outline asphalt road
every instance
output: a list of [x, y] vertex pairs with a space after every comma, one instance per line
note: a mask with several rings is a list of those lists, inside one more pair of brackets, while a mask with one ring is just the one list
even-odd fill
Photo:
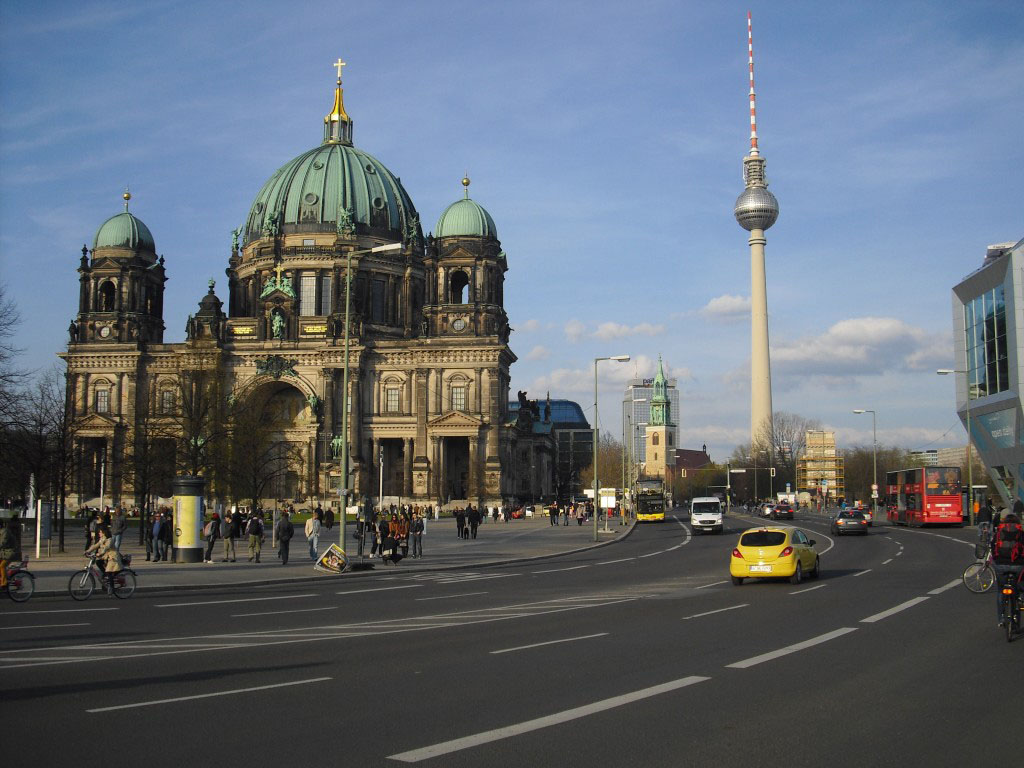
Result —
[[1024, 637], [1009, 645], [996, 626], [993, 594], [972, 595], [960, 584], [960, 573], [973, 557], [970, 529], [908, 530], [876, 525], [866, 537], [832, 538], [824, 518], [799, 515], [794, 523], [817, 541], [823, 578], [796, 586], [780, 580], [729, 584], [727, 564], [737, 534], [752, 521], [733, 514], [726, 534], [694, 536], [683, 520], [645, 526], [613, 545], [560, 558], [470, 570], [382, 574], [354, 580], [137, 595], [126, 602], [99, 595], [80, 605], [65, 598], [34, 599], [26, 605], [0, 604], [0, 677], [10, 762], [27, 766], [126, 763], [150, 766], [391, 765], [413, 762], [439, 766], [761, 766], [966, 765], [1020, 757], [997, 732], [1018, 729], [1024, 706]]

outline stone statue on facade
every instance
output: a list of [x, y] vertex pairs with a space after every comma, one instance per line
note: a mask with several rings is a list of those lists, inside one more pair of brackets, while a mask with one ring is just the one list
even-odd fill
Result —
[[232, 238], [232, 251], [237, 252], [239, 248], [239, 237], [242, 231], [241, 227], [231, 230]]
[[343, 443], [343, 439], [340, 435], [335, 435], [330, 442], [332, 457], [335, 459], [339, 458], [342, 451]]
[[263, 223], [263, 231], [267, 236], [276, 237], [280, 231], [279, 218], [277, 214], [268, 212]]
[[338, 207], [336, 231], [339, 236], [346, 236], [351, 235], [354, 231], [354, 212], [352, 208], [339, 205]]
[[319, 399], [315, 394], [311, 393], [306, 399], [307, 402], [310, 408], [311, 412], [314, 417], [317, 415], [319, 403]]
[[285, 322], [282, 312], [278, 309], [274, 309], [272, 312], [271, 322], [272, 328], [272, 336], [276, 339], [283, 339], [284, 336]]
[[69, 337], [69, 341], [73, 343], [77, 341], [78, 335], [78, 326], [73, 319], [70, 324], [68, 329]]

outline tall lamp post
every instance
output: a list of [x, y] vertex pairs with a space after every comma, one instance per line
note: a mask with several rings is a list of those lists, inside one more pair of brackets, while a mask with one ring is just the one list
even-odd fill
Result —
[[877, 442], [876, 419], [876, 411], [869, 409], [854, 409], [852, 413], [857, 414], [872, 413], [873, 435], [873, 475], [872, 496], [873, 518], [877, 518], [878, 511], [877, 506], [878, 491], [877, 476]]
[[594, 507], [595, 511], [594, 520], [594, 541], [598, 541], [599, 537], [598, 530], [599, 503], [598, 472], [598, 434], [597, 419], [598, 381], [597, 376], [598, 362], [604, 360], [612, 360], [618, 362], [627, 362], [631, 359], [629, 355], [620, 355], [607, 357], [598, 357], [594, 359], [594, 413], [593, 440], [593, 459]]
[[959, 374], [961, 373], [965, 375], [966, 390], [966, 418], [967, 442], [966, 454], [968, 479], [968, 525], [975, 525], [975, 520], [973, 500], [973, 490], [972, 461], [971, 448], [972, 438], [970, 424], [970, 381], [966, 378], [970, 372], [966, 370], [940, 369], [935, 372], [939, 375]]
[[343, 374], [342, 431], [343, 437], [341, 467], [342, 483], [340, 492], [341, 496], [340, 547], [345, 552], [347, 536], [347, 504], [349, 492], [349, 421], [348, 416], [350, 408], [349, 386], [350, 370], [350, 301], [352, 281], [351, 269], [353, 256], [401, 250], [402, 243], [393, 243], [362, 250], [349, 251], [346, 256], [345, 289], [344, 367]]

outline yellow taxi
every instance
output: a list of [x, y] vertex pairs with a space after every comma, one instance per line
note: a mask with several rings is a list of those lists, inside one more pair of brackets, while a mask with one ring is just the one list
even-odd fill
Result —
[[734, 585], [741, 585], [746, 578], [787, 578], [794, 584], [800, 583], [804, 577], [818, 578], [820, 569], [820, 559], [813, 547], [816, 542], [799, 529], [790, 527], [755, 527], [743, 532], [730, 556], [730, 575]]

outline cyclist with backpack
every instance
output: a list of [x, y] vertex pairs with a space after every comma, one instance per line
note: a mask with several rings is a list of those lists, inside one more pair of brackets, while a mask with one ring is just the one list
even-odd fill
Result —
[[[1005, 574], [1016, 574], [1017, 590], [1021, 588], [1020, 582], [1021, 574], [1024, 569], [1024, 529], [1019, 516], [1012, 512], [1004, 516], [1002, 522], [996, 529], [992, 539], [993, 566], [996, 573], [996, 583], [1001, 584]], [[1000, 590], [996, 590], [997, 594], [997, 613], [1000, 627], [1004, 625], [1003, 598]], [[1022, 502], [1018, 501], [1014, 507], [1016, 511]]]

